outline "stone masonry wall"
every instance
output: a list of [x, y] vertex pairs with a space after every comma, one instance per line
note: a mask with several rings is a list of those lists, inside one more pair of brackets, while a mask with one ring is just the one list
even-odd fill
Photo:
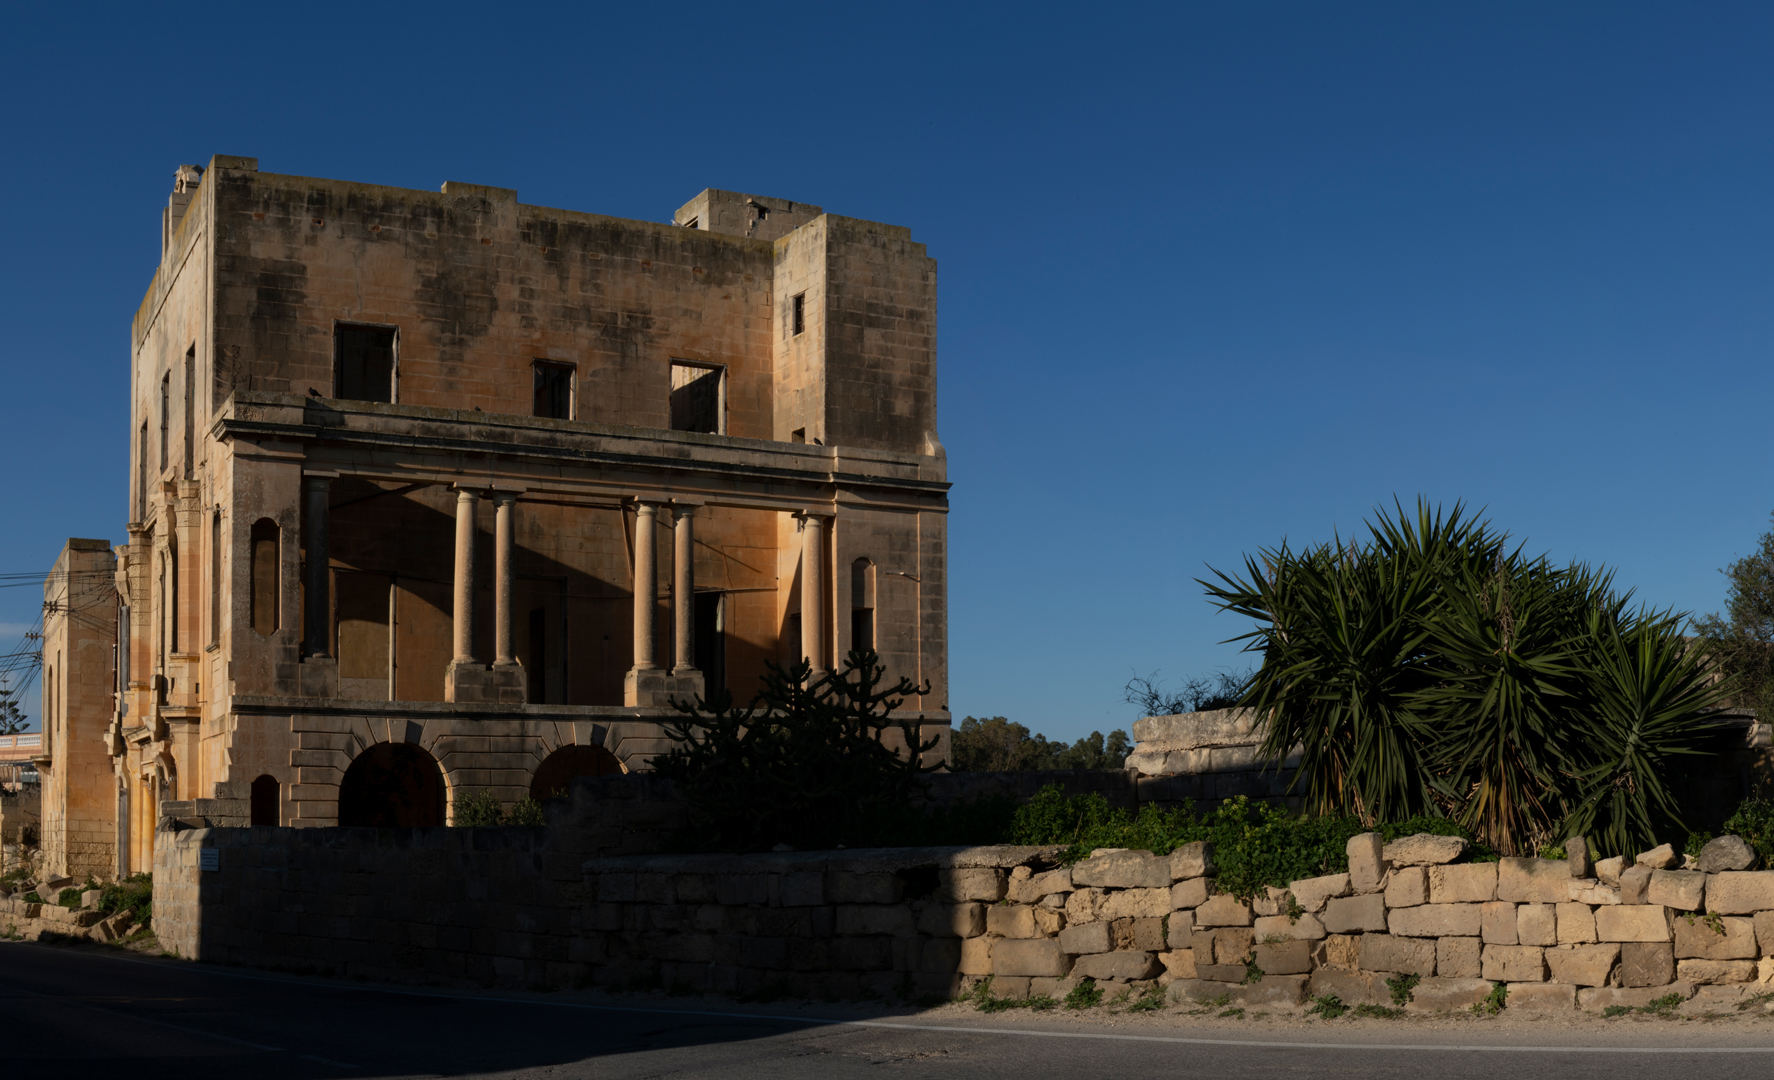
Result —
[[587, 864], [586, 956], [596, 983], [744, 993], [771, 986], [786, 994], [839, 996], [864, 991], [954, 992], [991, 975], [998, 996], [1063, 995], [1082, 978], [1137, 990], [1163, 984], [1174, 997], [1281, 1006], [1332, 993], [1348, 1005], [1392, 1003], [1390, 979], [1415, 975], [1409, 1008], [1427, 1010], [1470, 1007], [1505, 983], [1511, 1009], [1565, 1009], [1644, 1004], [1666, 994], [1734, 1001], [1754, 984], [1774, 981], [1774, 872], [1733, 870], [1754, 858], [1740, 840], [1708, 852], [1716, 871], [1675, 869], [1678, 859], [1666, 846], [1625, 867], [1622, 860], [1566, 860], [1512, 858], [1493, 863], [1460, 863], [1464, 841], [1419, 835], [1384, 846], [1376, 833], [1349, 842], [1350, 872], [1303, 880], [1248, 902], [1216, 891], [1211, 848], [1197, 843], [1162, 857], [1139, 851], [1104, 850], [1070, 867], [1055, 866], [1052, 849], [1013, 848], [738, 856], [659, 856], [598, 859]]

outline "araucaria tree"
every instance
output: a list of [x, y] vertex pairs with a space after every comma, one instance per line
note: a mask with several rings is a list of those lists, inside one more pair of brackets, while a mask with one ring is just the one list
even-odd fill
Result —
[[1604, 571], [1527, 557], [1487, 523], [1421, 505], [1368, 524], [1368, 537], [1292, 551], [1286, 544], [1246, 557], [1245, 573], [1202, 582], [1214, 602], [1259, 624], [1241, 640], [1263, 659], [1239, 702], [1268, 718], [1264, 754], [1277, 761], [1299, 747], [1297, 784], [1314, 813], [1352, 813], [1370, 822], [1426, 813], [1456, 817], [1501, 852], [1528, 852], [1548, 840], [1582, 832], [1604, 852], [1630, 852], [1681, 826], [1665, 780], [1670, 758], [1699, 752], [1717, 729], [1709, 717], [1724, 693], [1679, 632], [1686, 614], [1632, 608]]
[[[922, 765], [922, 755], [937, 746], [937, 740], [920, 741], [916, 723], [891, 718], [906, 697], [930, 692], [904, 678], [883, 689], [884, 671], [875, 652], [850, 652], [842, 669], [814, 678], [806, 661], [786, 669], [771, 665], [761, 693], [746, 709], [735, 708], [730, 692], [718, 691], [708, 700], [674, 704], [685, 718], [666, 729], [678, 746], [652, 762], [656, 773], [675, 782], [689, 804], [696, 841], [705, 850], [764, 850], [782, 843], [795, 848], [826, 848], [867, 837], [884, 817], [903, 808], [916, 777], [940, 767]], [[883, 740], [891, 728], [899, 733], [898, 748]]]

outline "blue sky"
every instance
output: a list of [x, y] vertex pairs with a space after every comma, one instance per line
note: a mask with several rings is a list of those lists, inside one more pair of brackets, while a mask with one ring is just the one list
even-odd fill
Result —
[[[1194, 579], [1262, 545], [1346, 534], [1393, 496], [1477, 505], [1536, 552], [1608, 564], [1648, 602], [1702, 612], [1722, 605], [1721, 566], [1751, 549], [1774, 508], [1765, 417], [1774, 395], [1774, 209], [1774, 7], [1745, 4], [1240, 4], [1127, 6], [335, 5], [18, 10], [0, 41], [10, 212], [0, 270], [6, 409], [0, 574], [45, 571], [66, 536], [122, 538], [126, 509], [128, 325], [158, 258], [158, 222], [175, 166], [223, 153], [259, 156], [263, 169], [433, 189], [446, 179], [516, 187], [521, 201], [660, 221], [705, 186], [811, 201], [837, 213], [908, 225], [940, 263], [940, 426], [951, 464], [951, 704], [957, 716], [1003, 714], [1059, 738], [1131, 722], [1120, 688], [1133, 670], [1170, 678], [1244, 665], [1227, 639], [1247, 628], [1207, 605]], [[0, 588], [0, 653], [33, 621], [40, 593]]]

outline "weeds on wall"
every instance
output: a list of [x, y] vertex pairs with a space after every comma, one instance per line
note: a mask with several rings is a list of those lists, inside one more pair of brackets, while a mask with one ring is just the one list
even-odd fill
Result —
[[[1017, 844], [1067, 844], [1063, 860], [1075, 861], [1102, 847], [1142, 849], [1165, 854], [1187, 843], [1201, 841], [1213, 843], [1217, 888], [1245, 899], [1258, 894], [1267, 886], [1284, 887], [1295, 880], [1347, 870], [1347, 840], [1369, 828], [1352, 816], [1303, 816], [1241, 797], [1228, 800], [1201, 817], [1185, 809], [1164, 809], [1148, 803], [1136, 813], [1110, 806], [1100, 794], [1067, 795], [1059, 785], [1049, 785], [1016, 811], [1009, 841]], [[1418, 833], [1460, 836], [1472, 842], [1470, 831], [1448, 818], [1419, 817], [1383, 824], [1377, 829], [1387, 841]], [[1474, 861], [1495, 860], [1496, 852], [1475, 843], [1469, 852]]]
[[507, 812], [496, 796], [489, 790], [468, 791], [456, 798], [451, 817], [452, 825], [458, 827], [537, 826], [544, 825], [542, 804], [527, 796], [520, 800]]
[[[673, 702], [684, 719], [665, 726], [675, 748], [651, 762], [657, 774], [674, 782], [689, 807], [690, 825], [680, 844], [697, 850], [764, 851], [782, 845], [797, 849], [866, 846], [922, 819], [906, 808], [915, 778], [938, 767], [922, 765], [922, 755], [937, 746], [937, 740], [921, 741], [916, 724], [892, 718], [906, 697], [930, 692], [904, 678], [884, 687], [885, 669], [872, 651], [850, 653], [841, 669], [815, 678], [806, 660], [786, 669], [771, 664], [761, 692], [748, 707], [738, 708], [726, 690], [691, 702]], [[891, 729], [912, 753], [897, 752], [882, 739]]]
[[1301, 746], [1296, 782], [1314, 814], [1353, 816], [1370, 823], [1418, 815], [1452, 816], [1502, 852], [1529, 855], [1547, 841], [1584, 834], [1600, 854], [1627, 854], [1653, 845], [1657, 835], [1683, 832], [1666, 780], [1670, 758], [1700, 752], [1717, 732], [1709, 711], [1730, 692], [1681, 633], [1686, 614], [1629, 607], [1630, 593], [1616, 593], [1610, 572], [1579, 564], [1560, 567], [1528, 556], [1488, 523], [1420, 504], [1370, 522], [1367, 537], [1294, 551], [1285, 544], [1246, 557], [1243, 575], [1215, 571], [1217, 582], [1201, 581], [1216, 605], [1258, 623], [1242, 640], [1263, 659], [1238, 703], [1269, 718], [1262, 754], [1277, 762]]
[[109, 882], [100, 886], [99, 910], [110, 916], [123, 911], [131, 912], [133, 924], [142, 925], [150, 921], [152, 913], [152, 877], [150, 873], [143, 872], [131, 875], [119, 882]]

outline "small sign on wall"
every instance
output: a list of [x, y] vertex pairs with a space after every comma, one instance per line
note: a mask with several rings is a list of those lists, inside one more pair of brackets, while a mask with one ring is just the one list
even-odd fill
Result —
[[219, 849], [209, 848], [211, 849], [200, 849], [200, 871], [219, 871]]

